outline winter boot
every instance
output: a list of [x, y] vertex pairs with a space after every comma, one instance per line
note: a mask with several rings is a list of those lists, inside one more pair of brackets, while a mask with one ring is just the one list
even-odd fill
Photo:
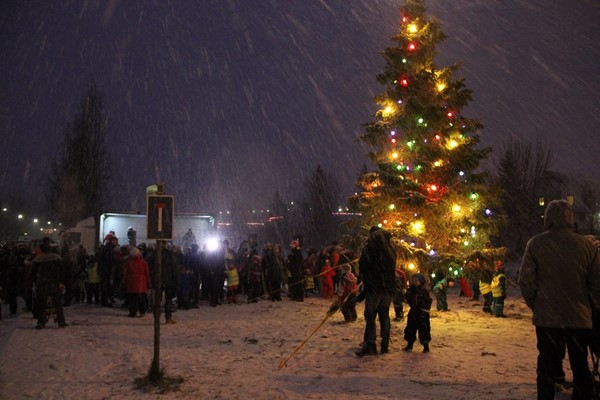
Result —
[[408, 342], [407, 346], [405, 346], [402, 350], [406, 352], [408, 352], [412, 350], [413, 348], [413, 343], [415, 342]]
[[385, 341], [386, 342], [382, 341], [381, 344], [381, 349], [380, 353], [382, 354], [386, 354], [389, 353], [389, 342]]
[[429, 344], [427, 343], [426, 342], [423, 346], [423, 353], [428, 353], [430, 351], [429, 348]]
[[375, 344], [371, 343], [365, 343], [355, 354], [359, 357], [374, 355], [377, 355], [377, 349]]

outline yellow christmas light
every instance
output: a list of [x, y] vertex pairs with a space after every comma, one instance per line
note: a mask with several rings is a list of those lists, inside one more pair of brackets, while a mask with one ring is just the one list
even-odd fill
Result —
[[454, 206], [453, 204], [452, 211], [455, 213], [460, 213], [461, 211], [461, 206], [457, 204], [455, 204]]
[[410, 24], [407, 26], [407, 30], [409, 33], [413, 33], [413, 34], [418, 32], [418, 26], [415, 24]]
[[410, 262], [407, 267], [410, 270], [415, 270], [416, 267], [414, 263], [412, 262]]
[[444, 91], [446, 87], [447, 87], [445, 83], [441, 82], [437, 84], [437, 88], [438, 92], [440, 92]]
[[454, 139], [451, 139], [447, 141], [446, 146], [449, 150], [452, 150], [458, 147], [459, 143]]
[[423, 221], [421, 220], [416, 220], [418, 221], [413, 221], [410, 225], [410, 230], [411, 234], [416, 235], [421, 235], [423, 234], [425, 230], [425, 226]]
[[440, 159], [440, 160], [435, 161], [434, 164], [435, 167], [441, 167], [443, 164], [443, 160]]
[[395, 111], [394, 107], [390, 105], [387, 105], [381, 112], [383, 117], [386, 118], [387, 118], [393, 115]]

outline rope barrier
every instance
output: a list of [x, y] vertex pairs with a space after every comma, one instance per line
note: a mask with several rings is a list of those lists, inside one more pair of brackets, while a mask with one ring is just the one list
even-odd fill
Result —
[[350, 296], [352, 294], [358, 290], [362, 284], [361, 282], [359, 285], [340, 302], [338, 301], [330, 306], [325, 317], [310, 334], [310, 335], [301, 342], [296, 348], [286, 359], [281, 361], [279, 365], [279, 370], [286, 366], [288, 361], [296, 355], [304, 346], [308, 341], [324, 324], [324, 323], [340, 309]]

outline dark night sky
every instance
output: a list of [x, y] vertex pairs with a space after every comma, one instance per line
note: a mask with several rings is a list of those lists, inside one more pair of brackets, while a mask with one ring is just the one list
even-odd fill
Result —
[[[354, 140], [377, 107], [371, 97], [383, 89], [374, 80], [385, 64], [378, 51], [393, 44], [388, 40], [398, 29], [400, 0], [342, 0], [36, 1], [5, 0], [0, 3], [0, 201], [43, 197], [43, 178], [49, 161], [57, 154], [65, 123], [72, 121], [90, 76], [94, 77], [103, 96], [110, 123], [109, 142], [114, 179], [108, 209], [144, 210], [145, 186], [163, 180], [169, 193], [175, 194], [180, 211], [226, 210], [235, 198], [251, 207], [267, 208], [277, 187], [285, 200], [296, 200], [305, 178], [319, 163], [338, 181], [344, 196], [353, 192], [355, 179], [366, 158], [367, 149]], [[448, 38], [438, 49], [438, 66], [462, 61], [460, 72], [475, 97], [466, 113], [483, 121], [482, 143], [498, 150], [510, 137], [541, 138], [554, 152], [554, 168], [571, 176], [582, 174], [597, 178], [600, 167], [600, 63], [600, 3], [596, 0], [427, 0], [428, 12], [440, 20]]]

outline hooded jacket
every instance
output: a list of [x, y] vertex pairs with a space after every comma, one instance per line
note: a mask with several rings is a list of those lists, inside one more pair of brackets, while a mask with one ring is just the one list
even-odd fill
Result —
[[570, 329], [592, 329], [592, 309], [600, 309], [600, 256], [599, 251], [590, 240], [574, 232], [571, 207], [566, 200], [554, 200], [547, 205], [544, 218], [545, 231], [535, 236], [528, 241], [519, 274], [519, 285], [523, 296], [527, 304], [533, 311], [533, 324], [540, 327]]
[[396, 288], [395, 286], [396, 253], [391, 243], [391, 234], [382, 228], [371, 232], [363, 249], [359, 262], [360, 277], [364, 285], [365, 292], [372, 293], [385, 294], [389, 296], [394, 296]]

